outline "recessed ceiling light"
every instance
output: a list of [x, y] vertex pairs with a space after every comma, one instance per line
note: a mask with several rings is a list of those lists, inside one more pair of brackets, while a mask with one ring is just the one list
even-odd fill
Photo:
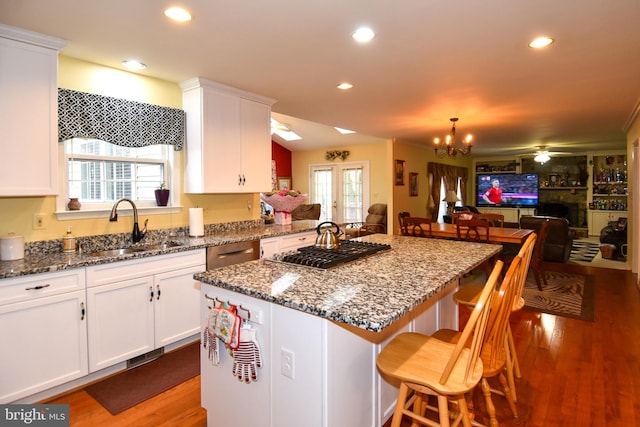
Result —
[[553, 43], [555, 39], [548, 37], [538, 37], [529, 43], [528, 46], [532, 48], [542, 48], [547, 46]]
[[352, 84], [345, 82], [341, 83], [337, 86], [338, 89], [345, 90], [351, 89], [353, 86]]
[[143, 63], [136, 60], [124, 60], [121, 64], [128, 68], [134, 70], [142, 70], [146, 68], [147, 66]]
[[352, 38], [357, 41], [362, 43], [367, 42], [371, 40], [375, 37], [375, 34], [373, 30], [367, 27], [362, 27], [358, 29], [352, 34]]
[[186, 10], [182, 8], [178, 7], [171, 7], [164, 11], [165, 16], [175, 21], [182, 22], [190, 21], [192, 18], [190, 13]]

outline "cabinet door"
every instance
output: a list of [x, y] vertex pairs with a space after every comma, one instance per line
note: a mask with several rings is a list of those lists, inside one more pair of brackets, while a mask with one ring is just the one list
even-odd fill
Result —
[[260, 244], [260, 258], [271, 258], [275, 255], [280, 252], [279, 249], [279, 238], [269, 238], [267, 239], [261, 239]]
[[204, 123], [203, 154], [203, 187], [205, 193], [238, 191], [241, 170], [240, 163], [240, 153], [238, 131], [239, 124], [238, 111], [238, 98], [225, 94], [219, 94], [206, 90], [203, 102], [204, 108], [203, 119]]
[[150, 351], [154, 350], [154, 309], [155, 291], [152, 276], [129, 280], [87, 289], [89, 340], [89, 370], [93, 372]]
[[240, 98], [240, 116], [241, 166], [242, 182], [240, 192], [263, 192], [272, 190], [271, 175], [271, 148], [270, 125], [270, 106], [251, 100]]
[[0, 403], [7, 403], [84, 376], [88, 374], [87, 341], [87, 322], [84, 310], [85, 305], [85, 291], [83, 290], [0, 306], [0, 399]]
[[[4, 143], [2, 149], [2, 160], [0, 170], [0, 196], [20, 196], [51, 195], [57, 192], [57, 51], [0, 37], [0, 126]], [[23, 167], [28, 161], [29, 167]]]
[[207, 266], [203, 265], [182, 269], [174, 272], [159, 274], [153, 277], [156, 291], [155, 296], [155, 347], [159, 348], [200, 332], [200, 319], [199, 314], [200, 302], [200, 282], [193, 278], [194, 273], [205, 271]]

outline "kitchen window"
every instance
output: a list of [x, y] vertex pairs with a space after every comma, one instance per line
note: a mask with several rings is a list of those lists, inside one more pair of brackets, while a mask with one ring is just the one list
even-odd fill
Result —
[[[97, 211], [111, 209], [114, 202], [123, 197], [133, 200], [139, 208], [156, 208], [154, 191], [163, 184], [168, 188], [173, 188], [171, 176], [174, 152], [171, 146], [158, 144], [141, 147], [126, 147], [112, 144], [101, 140], [85, 138], [73, 138], [62, 142], [60, 157], [61, 193], [57, 203], [57, 212], [66, 211], [66, 202], [71, 198], [78, 198], [82, 205], [81, 211]], [[171, 205], [177, 205], [178, 191], [173, 191]]]

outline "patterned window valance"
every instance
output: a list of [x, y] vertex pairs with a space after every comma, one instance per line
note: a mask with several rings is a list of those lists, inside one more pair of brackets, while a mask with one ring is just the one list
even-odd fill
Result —
[[173, 145], [176, 151], [183, 149], [185, 137], [185, 114], [183, 110], [109, 97], [66, 89], [58, 89], [58, 136], [59, 142], [76, 137], [100, 139], [116, 145], [131, 147], [139, 147], [160, 144], [166, 144]]

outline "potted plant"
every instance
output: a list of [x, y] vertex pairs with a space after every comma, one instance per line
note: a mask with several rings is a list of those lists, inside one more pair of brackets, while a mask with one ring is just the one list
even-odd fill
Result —
[[170, 192], [170, 190], [166, 189], [164, 183], [161, 183], [158, 189], [155, 190], [155, 195], [157, 206], [167, 206], [169, 198]]

